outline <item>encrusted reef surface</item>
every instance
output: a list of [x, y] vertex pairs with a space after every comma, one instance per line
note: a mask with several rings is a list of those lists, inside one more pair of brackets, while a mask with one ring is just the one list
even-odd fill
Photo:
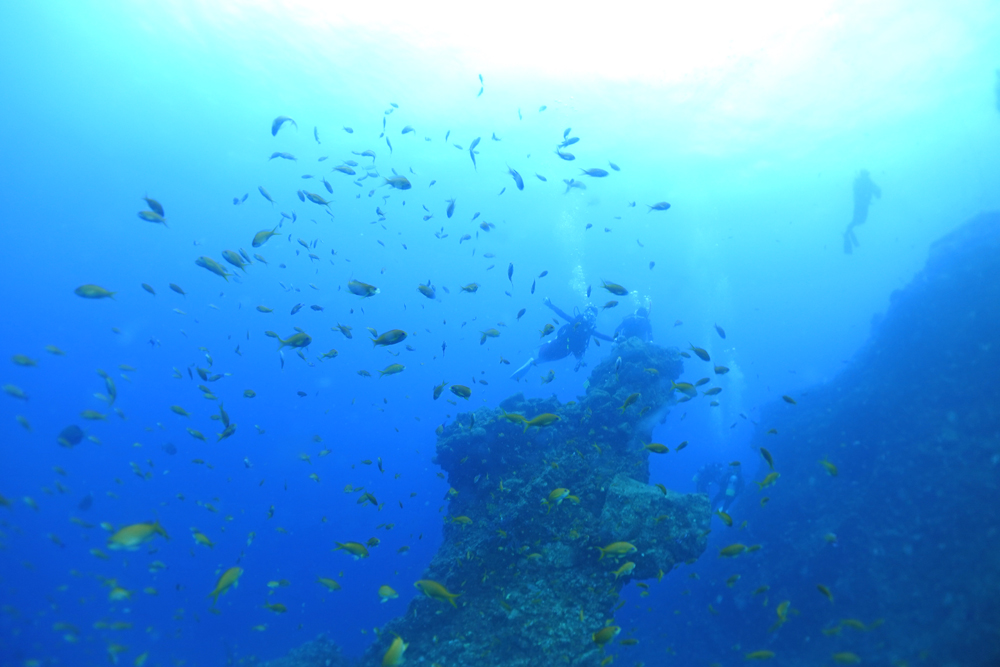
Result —
[[[887, 313], [875, 325], [870, 339], [837, 379], [798, 396], [798, 406], [776, 403], [761, 419], [779, 435], [761, 435], [754, 444], [768, 448], [781, 477], [772, 489], [747, 493], [733, 506], [733, 517], [749, 521], [747, 539], [763, 543], [765, 558], [746, 561], [742, 586], [733, 589], [735, 606], [722, 605], [722, 622], [705, 626], [705, 633], [715, 629], [717, 643], [738, 641], [774, 650], [786, 664], [829, 664], [831, 653], [849, 651], [868, 664], [1000, 666], [1000, 381], [1000, 213], [982, 214], [933, 245], [926, 267], [906, 288], [895, 293]], [[772, 600], [789, 600], [801, 614], [762, 641], [759, 626], [774, 620], [773, 611], [762, 608], [752, 592], [758, 585], [770, 585]], [[815, 591], [819, 582], [831, 589], [835, 604]], [[837, 466], [835, 478], [818, 462], [823, 458]], [[846, 618], [861, 619], [864, 631], [841, 620]], [[771, 497], [766, 507], [757, 502], [762, 495]]]
[[[397, 633], [408, 645], [406, 657], [408, 664], [527, 666], [560, 664], [596, 667], [614, 645], [599, 646], [591, 636], [612, 621], [620, 590], [629, 580], [661, 577], [678, 563], [698, 557], [704, 551], [710, 515], [706, 496], [676, 494], [648, 484], [648, 451], [642, 447], [649, 439], [653, 422], [673, 400], [669, 381], [678, 377], [682, 367], [677, 352], [630, 339], [616, 349], [617, 355], [594, 368], [584, 397], [563, 405], [554, 398], [525, 400], [520, 393], [502, 402], [500, 407], [461, 414], [439, 437], [435, 459], [447, 472], [451, 488], [443, 544], [423, 576], [459, 596], [453, 602], [421, 595], [411, 602], [405, 615], [387, 624], [360, 662], [365, 666], [377, 666]], [[637, 551], [616, 557], [597, 548], [628, 541]], [[549, 426], [525, 428], [524, 420], [544, 414], [560, 417]], [[622, 358], [616, 374], [616, 356]]]
[[266, 667], [352, 667], [353, 662], [342, 655], [341, 651], [337, 644], [324, 635], [321, 635], [315, 639], [307, 642], [289, 652], [286, 656], [266, 663]]

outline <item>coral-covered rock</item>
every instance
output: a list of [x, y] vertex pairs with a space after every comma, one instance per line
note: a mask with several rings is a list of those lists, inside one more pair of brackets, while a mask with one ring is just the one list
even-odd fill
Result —
[[[709, 511], [705, 497], [666, 493], [648, 485], [648, 452], [642, 445], [649, 440], [652, 426], [674, 402], [670, 381], [681, 374], [679, 353], [632, 339], [619, 345], [612, 357], [594, 368], [581, 400], [561, 405], [556, 398], [527, 400], [519, 394], [502, 401], [498, 409], [483, 408], [461, 415], [439, 435], [435, 461], [447, 471], [451, 488], [444, 542], [422, 578], [442, 584], [455, 598], [455, 604], [423, 595], [413, 600], [404, 616], [387, 624], [361, 664], [377, 666], [396, 632], [408, 643], [407, 659], [425, 664], [523, 666], [540, 664], [599, 665], [604, 653], [590, 638], [612, 618], [622, 588], [630, 579], [662, 577], [675, 563], [697, 557], [704, 550]], [[637, 550], [620, 558], [602, 556], [598, 548], [617, 540], [628, 540]], [[546, 413], [559, 417], [536, 427], [526, 422]], [[636, 564], [630, 575], [621, 567], [630, 561]]]

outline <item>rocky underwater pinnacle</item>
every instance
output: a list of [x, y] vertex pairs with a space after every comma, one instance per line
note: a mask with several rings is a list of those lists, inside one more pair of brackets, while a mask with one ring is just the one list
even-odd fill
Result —
[[705, 495], [681, 495], [649, 484], [648, 452], [645, 448], [654, 424], [675, 400], [669, 382], [679, 377], [682, 367], [678, 353], [631, 338], [616, 349], [622, 363], [613, 357], [593, 369], [584, 396], [574, 403], [511, 396], [496, 407], [462, 414], [439, 435], [435, 460], [447, 473], [450, 485], [443, 543], [417, 586], [426, 594], [413, 598], [405, 615], [386, 624], [359, 664], [378, 666], [397, 635], [407, 644], [406, 661], [419, 664], [520, 666], [562, 664], [596, 667], [614, 648], [614, 615], [621, 590], [632, 579], [660, 579], [678, 564], [697, 558], [705, 549], [710, 513]]

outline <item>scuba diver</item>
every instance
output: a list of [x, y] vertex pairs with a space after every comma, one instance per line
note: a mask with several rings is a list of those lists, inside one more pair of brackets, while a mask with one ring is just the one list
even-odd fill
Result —
[[741, 466], [737, 465], [724, 466], [720, 463], [713, 463], [702, 466], [693, 478], [696, 484], [697, 493], [708, 494], [710, 485], [714, 484], [718, 486], [718, 490], [712, 499], [710, 508], [713, 512], [718, 511], [727, 511], [735, 499], [744, 490], [744, 482], [741, 471]]
[[511, 379], [520, 380], [526, 375], [530, 367], [540, 361], [553, 361], [564, 358], [571, 353], [578, 359], [574, 370], [579, 370], [582, 364], [582, 358], [589, 345], [591, 336], [610, 342], [615, 339], [596, 331], [597, 308], [590, 304], [581, 312], [574, 308], [574, 315], [569, 315], [557, 307], [546, 297], [542, 302], [567, 323], [559, 328], [555, 338], [540, 345], [536, 356], [531, 358], [511, 375]]
[[853, 184], [854, 206], [853, 217], [844, 234], [844, 253], [852, 254], [854, 246], [860, 245], [853, 231], [854, 227], [864, 224], [867, 218], [869, 206], [873, 197], [877, 199], [881, 197], [881, 189], [871, 180], [868, 170], [862, 169], [856, 177]]
[[634, 313], [625, 317], [619, 326], [615, 329], [614, 338], [620, 342], [632, 337], [636, 337], [645, 342], [652, 342], [652, 331], [649, 319], [649, 309], [646, 307], [639, 307]]

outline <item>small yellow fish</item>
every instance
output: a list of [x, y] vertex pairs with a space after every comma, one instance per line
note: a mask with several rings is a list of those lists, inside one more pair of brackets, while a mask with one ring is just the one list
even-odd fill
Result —
[[403, 664], [404, 659], [403, 656], [408, 644], [403, 641], [401, 637], [397, 635], [394, 639], [384, 655], [381, 663], [382, 667], [396, 667]]
[[630, 575], [633, 571], [635, 567], [635, 562], [627, 561], [616, 570], [612, 573], [615, 575], [616, 580], [621, 576], [625, 576]]
[[228, 277], [233, 275], [225, 270], [225, 268], [213, 259], [206, 256], [201, 256], [195, 260], [195, 264], [223, 278], [228, 282]]
[[272, 237], [278, 235], [277, 228], [276, 226], [275, 228], [269, 231], [265, 230], [256, 233], [252, 241], [252, 246], [256, 248], [260, 247]]
[[317, 582], [321, 584], [331, 591], [341, 590], [342, 588], [340, 584], [332, 578], [328, 578], [318, 577]]
[[391, 375], [401, 373], [406, 367], [402, 364], [391, 364], [384, 369], [378, 371], [380, 374], [380, 378], [386, 375]]
[[597, 645], [602, 646], [613, 640], [621, 631], [620, 626], [607, 626], [593, 633], [592, 634], [592, 641]]
[[769, 451], [765, 448], [761, 447], [759, 451], [766, 462], [768, 463], [770, 470], [774, 471], [774, 463], [773, 458]]
[[382, 346], [390, 346], [401, 342], [407, 338], [406, 332], [398, 329], [394, 329], [384, 333], [376, 338], [372, 338], [373, 347]]
[[133, 551], [138, 550], [140, 546], [154, 539], [158, 534], [169, 540], [169, 536], [158, 521], [153, 523], [141, 523], [129, 525], [118, 530], [108, 538], [107, 545], [110, 550], [126, 550]]
[[192, 529], [192, 537], [196, 543], [212, 548], [215, 546], [208, 537], [199, 531]]
[[548, 426], [562, 419], [557, 415], [549, 413], [543, 413], [530, 420], [525, 421], [524, 434], [533, 426], [541, 428], [542, 427]]
[[598, 560], [602, 560], [605, 555], [609, 555], [618, 558], [638, 551], [637, 547], [627, 542], [614, 542], [605, 547], [596, 547], [601, 553], [601, 554]]
[[113, 298], [116, 292], [111, 292], [99, 286], [91, 284], [84, 284], [74, 290], [75, 294], [81, 297], [91, 299]]
[[354, 542], [350, 542], [344, 543], [336, 542], [337, 546], [333, 551], [342, 550], [353, 556], [355, 560], [369, 557], [369, 553], [366, 547], [362, 544]]
[[735, 543], [720, 549], [720, 557], [735, 557], [745, 552], [748, 548], [743, 544], [739, 543]]
[[381, 292], [378, 287], [355, 280], [351, 280], [348, 284], [348, 288], [351, 293], [365, 298], [373, 296]]
[[110, 592], [109, 591], [108, 599], [112, 601], [123, 601], [131, 599], [131, 592], [121, 587], [114, 586]]
[[611, 283], [602, 280], [602, 284], [601, 287], [607, 290], [611, 293], [617, 296], [625, 296], [628, 294], [628, 290], [619, 284]]
[[380, 598], [380, 602], [384, 603], [389, 600], [398, 598], [398, 593], [388, 585], [382, 585], [378, 590], [378, 595]]
[[682, 393], [692, 397], [696, 395], [697, 391], [693, 384], [686, 382], [682, 382], [678, 383], [671, 380], [671, 387], [676, 390]]
[[551, 505], [552, 503], [559, 504], [570, 495], [569, 489], [560, 487], [551, 491], [546, 502]]
[[226, 592], [230, 589], [238, 585], [238, 581], [244, 570], [238, 567], [232, 567], [223, 572], [219, 578], [213, 591], [206, 596], [213, 598], [213, 606], [217, 603], [218, 597]]
[[771, 472], [765, 477], [763, 481], [757, 483], [760, 489], [763, 489], [774, 484], [780, 476], [780, 474], [776, 472]]
[[522, 415], [517, 413], [509, 413], [501, 409], [502, 417], [513, 423], [524, 423], [528, 420]]
[[640, 393], [636, 392], [629, 395], [625, 400], [620, 409], [623, 414], [629, 406], [633, 404], [641, 397]]
[[415, 587], [429, 597], [437, 600], [449, 602], [453, 607], [458, 608], [454, 600], [462, 594], [451, 594], [444, 585], [432, 580], [419, 580], [413, 584]]
[[744, 654], [744, 658], [749, 661], [752, 660], [764, 660], [771, 659], [775, 657], [775, 653], [771, 651], [765, 650], [760, 650]]

